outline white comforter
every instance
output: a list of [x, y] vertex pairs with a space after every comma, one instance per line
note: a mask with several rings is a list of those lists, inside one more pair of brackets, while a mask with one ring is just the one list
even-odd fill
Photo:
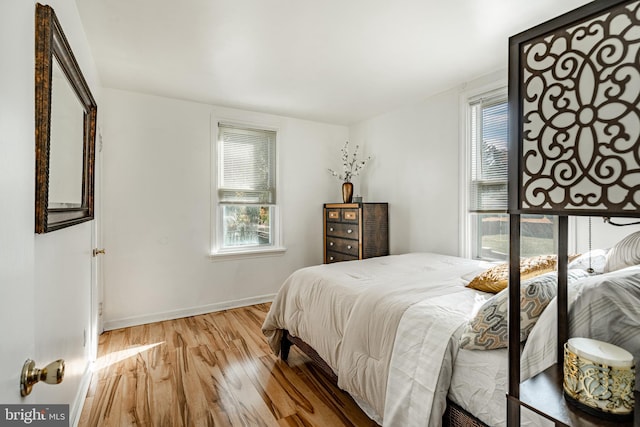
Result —
[[[488, 267], [488, 263], [429, 253], [415, 253], [316, 266], [298, 270], [287, 279], [275, 299], [263, 325], [263, 330], [273, 351], [278, 355], [282, 329], [286, 330], [310, 344], [338, 375], [340, 387], [349, 392], [371, 417], [385, 426], [439, 426], [446, 403], [447, 392], [456, 401], [490, 425], [504, 425], [506, 381], [506, 350], [476, 351], [463, 350], [475, 364], [495, 367], [494, 371], [486, 373], [484, 381], [456, 373], [459, 330], [491, 295], [464, 288], [469, 278]], [[627, 345], [638, 361], [640, 357], [640, 266], [579, 281], [569, 288], [571, 307], [571, 336], [581, 335]], [[523, 380], [541, 371], [555, 362], [555, 299], [543, 314], [533, 330], [524, 348], [521, 365]], [[545, 425], [536, 417], [529, 420], [523, 418], [523, 425]], [[605, 336], [600, 336], [595, 328], [606, 330]], [[481, 386], [477, 388], [467, 386], [472, 383]]]
[[384, 426], [440, 426], [446, 406], [446, 399], [451, 379], [453, 365], [458, 349], [459, 336], [453, 334], [474, 315], [486, 299], [488, 295], [467, 289], [463, 286], [444, 296], [422, 301], [411, 306], [405, 313], [398, 328], [389, 374], [384, 416]]
[[[466, 281], [462, 277], [468, 276], [487, 268], [488, 263], [431, 253], [414, 253], [310, 267], [296, 271], [285, 282], [273, 303], [262, 328], [273, 350], [278, 355], [282, 329], [286, 329], [312, 346], [337, 374], [340, 386], [370, 410], [368, 414], [378, 421], [384, 420], [386, 426], [393, 417], [384, 416], [390, 365], [398, 325], [409, 307], [422, 307], [433, 316], [429, 332], [434, 338], [423, 341], [431, 362], [427, 366], [437, 375], [440, 369], [440, 361], [447, 348], [450, 334], [474, 314], [474, 307], [481, 305], [488, 295], [465, 288]], [[396, 412], [403, 408], [391, 407], [391, 411]], [[422, 376], [427, 384], [434, 381]], [[412, 378], [412, 372], [406, 372], [407, 377]]]

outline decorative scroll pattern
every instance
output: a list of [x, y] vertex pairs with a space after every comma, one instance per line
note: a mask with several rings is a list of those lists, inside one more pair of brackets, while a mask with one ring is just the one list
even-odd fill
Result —
[[521, 53], [522, 63], [522, 149], [522, 208], [536, 210], [609, 210], [621, 212], [632, 212], [640, 209], [640, 1], [610, 9], [602, 15], [568, 28], [564, 28], [523, 45]]

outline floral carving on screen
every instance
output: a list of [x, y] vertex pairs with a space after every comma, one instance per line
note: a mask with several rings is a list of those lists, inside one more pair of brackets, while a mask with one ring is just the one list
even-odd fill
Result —
[[640, 1], [609, 9], [606, 13], [573, 26], [545, 35], [522, 46], [522, 172], [522, 208], [536, 210], [598, 210], [635, 211], [640, 209]]

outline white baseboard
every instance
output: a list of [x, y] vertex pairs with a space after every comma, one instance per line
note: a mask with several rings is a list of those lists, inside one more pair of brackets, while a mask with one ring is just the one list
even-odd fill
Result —
[[82, 376], [79, 388], [74, 401], [70, 409], [70, 414], [69, 414], [71, 421], [70, 426], [77, 427], [79, 422], [86, 399], [87, 393], [89, 389], [92, 377], [93, 369], [93, 362], [88, 362], [86, 366], [85, 370]]
[[266, 295], [236, 300], [183, 309], [125, 318], [120, 319], [108, 320], [104, 321], [104, 330], [111, 330], [140, 325], [150, 323], [192, 316], [252, 305], [262, 303], [273, 301], [275, 294]]

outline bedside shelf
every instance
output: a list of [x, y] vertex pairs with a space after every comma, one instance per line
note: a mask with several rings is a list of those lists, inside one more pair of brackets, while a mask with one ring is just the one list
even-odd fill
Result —
[[[533, 411], [562, 426], [607, 427], [630, 427], [634, 426], [634, 421], [624, 422], [606, 420], [589, 414], [567, 403], [563, 395], [562, 380], [563, 380], [562, 367], [556, 364], [530, 379], [520, 384], [520, 404], [524, 407]], [[640, 420], [638, 416], [640, 409], [640, 393], [635, 391], [635, 408], [634, 413], [636, 425], [640, 425]]]

